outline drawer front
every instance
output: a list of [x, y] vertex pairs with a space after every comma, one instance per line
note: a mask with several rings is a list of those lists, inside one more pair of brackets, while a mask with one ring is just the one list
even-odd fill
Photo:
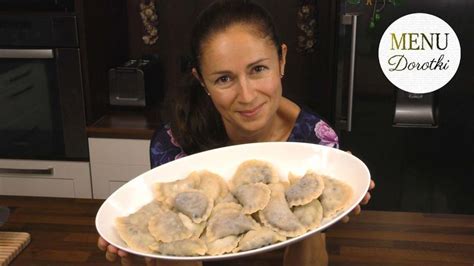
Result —
[[[124, 181], [109, 181], [109, 195], [111, 194], [125, 184], [127, 183]], [[106, 198], [105, 196], [104, 199]]]
[[93, 197], [96, 199], [105, 199], [121, 186], [130, 180], [142, 174], [150, 169], [150, 165], [129, 165], [107, 164], [91, 164], [91, 168], [93, 189]]
[[74, 181], [70, 179], [56, 179], [48, 178], [26, 177], [10, 176], [12, 177], [4, 176], [0, 176], [0, 194], [4, 195], [25, 196], [55, 197], [68, 197], [66, 198], [74, 197], [75, 195]]
[[150, 141], [148, 140], [125, 139], [101, 138], [89, 138], [89, 142], [90, 160], [92, 164], [108, 164], [131, 165], [150, 165], [149, 150]]
[[92, 198], [90, 171], [90, 167], [88, 162], [73, 162], [51, 161], [21, 160], [0, 160], [0, 195], [7, 195], [39, 196], [58, 197], [85, 198]]

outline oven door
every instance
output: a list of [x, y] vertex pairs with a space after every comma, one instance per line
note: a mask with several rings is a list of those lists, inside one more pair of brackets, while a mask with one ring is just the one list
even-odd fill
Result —
[[71, 12], [74, 11], [74, 0], [0, 0], [0, 5], [2, 8], [2, 10], [15, 11], [26, 11], [24, 10], [31, 11], [67, 11]]
[[88, 156], [85, 122], [79, 49], [75, 48], [63, 48], [61, 49], [0, 49], [0, 158], [63, 160], [87, 160]]

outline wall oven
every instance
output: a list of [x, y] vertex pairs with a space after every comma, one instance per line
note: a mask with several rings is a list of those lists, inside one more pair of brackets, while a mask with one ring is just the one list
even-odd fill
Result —
[[0, 16], [0, 158], [9, 159], [27, 159], [81, 161], [88, 161], [88, 155], [80, 55], [79, 42], [76, 17], [73, 13], [35, 13], [24, 16], [2, 12]]
[[0, 6], [1, 10], [14, 11], [26, 11], [24, 10], [33, 11], [44, 11], [48, 12], [55, 11], [69, 12], [74, 11], [74, 0], [0, 0]]

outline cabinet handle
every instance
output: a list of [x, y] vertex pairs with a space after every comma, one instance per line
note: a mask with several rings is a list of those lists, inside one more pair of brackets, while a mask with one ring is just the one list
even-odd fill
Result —
[[349, 64], [348, 90], [347, 105], [347, 113], [345, 117], [342, 113], [342, 95], [343, 81], [344, 81], [342, 73], [344, 72], [344, 63], [345, 57], [343, 48], [338, 48], [340, 49], [339, 53], [338, 74], [338, 81], [340, 84], [337, 89], [338, 91], [338, 98], [340, 97], [337, 102], [336, 115], [337, 116], [336, 127], [340, 129], [343, 129], [349, 132], [352, 130], [353, 98], [354, 90], [355, 68], [356, 51], [357, 35], [357, 18], [359, 14], [353, 13], [347, 13], [342, 16], [341, 23], [343, 29], [341, 36], [341, 40], [347, 39], [345, 32], [345, 26], [351, 25], [350, 59]]
[[0, 58], [22, 59], [50, 59], [54, 58], [53, 51], [52, 49], [0, 49]]
[[350, 66], [349, 73], [348, 97], [347, 110], [347, 126], [346, 131], [350, 132], [352, 128], [352, 117], [353, 101], [354, 85], [355, 63], [356, 46], [357, 28], [357, 14], [346, 14], [344, 19], [347, 24], [352, 25], [351, 40]]
[[133, 98], [131, 97], [122, 97], [116, 96], [116, 98], [115, 96], [116, 100], [129, 101], [137, 101], [141, 98], [134, 97]]
[[54, 168], [40, 169], [27, 169], [7, 168], [0, 168], [0, 174], [22, 174], [26, 175], [30, 174], [37, 175], [53, 175], [54, 173]]
[[347, 131], [351, 132], [352, 126], [352, 117], [353, 101], [354, 85], [355, 63], [356, 46], [357, 28], [357, 16], [358, 15], [355, 14], [351, 15], [352, 21], [351, 20], [352, 27], [351, 50], [350, 60], [349, 81], [348, 104], [347, 125]]

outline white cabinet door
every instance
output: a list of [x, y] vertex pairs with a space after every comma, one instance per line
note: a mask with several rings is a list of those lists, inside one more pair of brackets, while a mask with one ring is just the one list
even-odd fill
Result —
[[89, 138], [89, 147], [91, 167], [91, 171], [93, 190], [93, 197], [97, 199], [105, 199], [117, 189], [128, 181], [150, 169], [149, 146], [151, 141], [147, 140], [125, 139], [99, 138]]
[[88, 162], [43, 161], [33, 160], [2, 160], [0, 162], [0, 195], [33, 196], [56, 197], [79, 198], [92, 198], [91, 187], [90, 168]]

